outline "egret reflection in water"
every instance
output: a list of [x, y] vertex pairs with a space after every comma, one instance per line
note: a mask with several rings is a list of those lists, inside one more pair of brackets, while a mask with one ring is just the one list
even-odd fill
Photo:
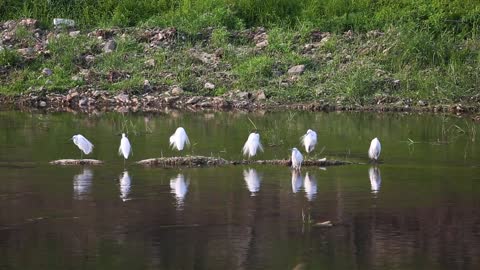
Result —
[[175, 198], [176, 198], [178, 206], [182, 206], [184, 202], [185, 197], [188, 191], [188, 185], [189, 185], [187, 181], [185, 181], [185, 178], [183, 174], [178, 174], [176, 177], [171, 179], [170, 182], [171, 193], [175, 194]]
[[303, 178], [300, 172], [296, 170], [292, 170], [292, 179], [291, 177], [292, 185], [292, 192], [295, 193], [296, 193], [302, 188], [303, 184]]
[[380, 170], [378, 167], [374, 166], [369, 168], [369, 176], [370, 180], [371, 188], [372, 193], [376, 193], [375, 194], [379, 192], [381, 184], [381, 177]]
[[248, 189], [251, 193], [251, 196], [255, 196], [255, 193], [259, 191], [260, 189], [260, 180], [261, 180], [258, 174], [255, 169], [250, 168], [248, 169], [243, 171], [244, 180], [245, 180]]
[[317, 193], [317, 183], [315, 178], [313, 177], [315, 176], [310, 176], [308, 172], [307, 172], [304, 179], [304, 186], [306, 194], [307, 199], [310, 201], [312, 201], [315, 197]]
[[131, 179], [129, 175], [128, 171], [124, 171], [120, 176], [119, 183], [120, 181], [119, 187], [120, 185], [120, 197], [124, 202], [128, 200], [129, 200], [129, 196], [131, 187]]
[[89, 192], [91, 187], [93, 175], [92, 171], [88, 168], [83, 168], [83, 169], [82, 173], [78, 174], [73, 177], [73, 188], [74, 198], [79, 200], [84, 199]]

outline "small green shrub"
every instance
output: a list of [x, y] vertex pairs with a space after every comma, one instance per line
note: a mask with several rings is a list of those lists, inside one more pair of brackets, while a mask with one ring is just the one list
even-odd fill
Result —
[[255, 56], [246, 60], [238, 65], [234, 69], [235, 74], [239, 77], [239, 82], [243, 84], [243, 83], [248, 84], [255, 84], [257, 83], [261, 85], [265, 83], [267, 79], [271, 77], [272, 73], [272, 69], [273, 59], [265, 55], [261, 55], [259, 56]]
[[221, 28], [217, 28], [212, 31], [210, 43], [215, 47], [226, 47], [226, 46], [228, 43], [229, 35], [230, 35], [226, 28], [222, 27]]
[[16, 65], [20, 62], [21, 58], [15, 50], [10, 49], [6, 48], [1, 48], [0, 46], [0, 66], [11, 67]]

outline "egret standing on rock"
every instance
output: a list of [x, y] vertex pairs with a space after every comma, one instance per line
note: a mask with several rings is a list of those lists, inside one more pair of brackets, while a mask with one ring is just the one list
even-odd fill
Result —
[[250, 134], [246, 142], [243, 147], [243, 155], [245, 156], [252, 157], [256, 155], [258, 149], [262, 151], [263, 151], [263, 148], [260, 142], [260, 138], [259, 134], [254, 132], [255, 133], [250, 133]]
[[177, 149], [178, 151], [182, 151], [184, 148], [186, 143], [188, 146], [190, 143], [189, 139], [185, 130], [183, 127], [178, 127], [173, 135], [171, 136], [170, 137], [169, 142], [170, 140], [170, 145], [173, 149]]
[[74, 143], [81, 151], [81, 158], [83, 158], [83, 153], [87, 154], [86, 155], [90, 154], [93, 150], [93, 144], [81, 134], [80, 134], [72, 136], [72, 139]]
[[381, 149], [381, 145], [379, 140], [377, 139], [379, 138], [374, 138], [371, 142], [370, 147], [368, 151], [368, 155], [371, 160], [378, 161], [378, 159], [380, 155]]
[[314, 150], [315, 146], [317, 143], [317, 136], [316, 132], [310, 129], [308, 129], [306, 134], [301, 137], [301, 142], [303, 146], [304, 144], [307, 153], [309, 153]]
[[128, 139], [125, 134], [126, 133], [122, 133], [122, 136], [118, 152], [119, 152], [119, 155], [123, 155], [123, 156], [125, 160], [128, 159], [129, 156], [131, 152], [131, 145]]
[[291, 160], [292, 164], [292, 168], [299, 171], [301, 169], [301, 165], [303, 161], [303, 157], [301, 153], [297, 148], [293, 148], [292, 151]]

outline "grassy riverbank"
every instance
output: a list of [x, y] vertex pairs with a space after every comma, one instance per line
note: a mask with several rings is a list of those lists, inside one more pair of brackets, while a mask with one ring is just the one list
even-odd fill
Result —
[[[67, 6], [70, 1], [17, 1], [13, 3], [0, 2], [0, 20], [28, 17], [38, 18], [40, 31], [36, 27], [17, 25], [10, 30], [3, 23], [0, 57], [0, 93], [14, 94], [43, 89], [50, 91], [66, 91], [74, 87], [140, 93], [147, 91], [170, 91], [178, 85], [186, 95], [220, 96], [234, 90], [265, 94], [266, 98], [289, 101], [326, 100], [337, 102], [366, 104], [396, 102], [446, 103], [465, 102], [478, 102], [480, 98], [480, 4], [476, 1], [415, 1], [411, 0], [389, 1], [351, 1], [315, 0], [293, 1], [236, 1], [220, 0], [198, 1], [129, 1], [108, 1], [78, 0]], [[50, 23], [54, 17], [67, 17], [75, 20], [80, 33], [70, 35], [71, 29], [53, 30]], [[104, 53], [105, 42], [113, 39], [117, 46], [112, 52]], [[289, 68], [304, 64], [304, 71], [288, 72]], [[100, 27], [115, 31], [92, 31]], [[167, 27], [175, 27], [169, 30], [158, 31]]]

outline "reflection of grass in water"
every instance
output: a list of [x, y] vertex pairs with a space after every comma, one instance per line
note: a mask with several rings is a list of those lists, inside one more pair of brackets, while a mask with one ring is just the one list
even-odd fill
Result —
[[437, 143], [449, 143], [453, 141], [462, 136], [468, 136], [469, 140], [473, 142], [475, 141], [476, 133], [476, 127], [474, 123], [471, 123], [467, 120], [464, 121], [465, 126], [463, 127], [459, 126], [458, 124], [450, 123], [452, 120], [446, 117], [442, 119], [441, 138], [437, 138]]
[[476, 125], [468, 120], [465, 119], [464, 123], [451, 123], [452, 119], [448, 117], [443, 117], [441, 123], [441, 128], [440, 133], [436, 140], [432, 141], [416, 141], [411, 138], [407, 138], [407, 141], [401, 141], [406, 143], [411, 156], [415, 151], [415, 144], [427, 143], [434, 146], [447, 145], [452, 143], [464, 136], [467, 136], [467, 142], [464, 149], [464, 159], [466, 159], [468, 150], [470, 146], [470, 143], [474, 143], [477, 135], [476, 130]]
[[121, 125], [121, 129], [120, 127], [121, 132], [119, 133], [122, 133], [138, 135], [138, 129], [136, 124], [131, 120], [123, 119], [124, 120], [120, 123]]
[[280, 135], [281, 133], [277, 131], [281, 129], [280, 128], [278, 124], [278, 121], [274, 121], [274, 123], [273, 127], [268, 128], [263, 132], [264, 136], [263, 136], [267, 146], [273, 147], [280, 146], [284, 144], [284, 140], [283, 139]]

